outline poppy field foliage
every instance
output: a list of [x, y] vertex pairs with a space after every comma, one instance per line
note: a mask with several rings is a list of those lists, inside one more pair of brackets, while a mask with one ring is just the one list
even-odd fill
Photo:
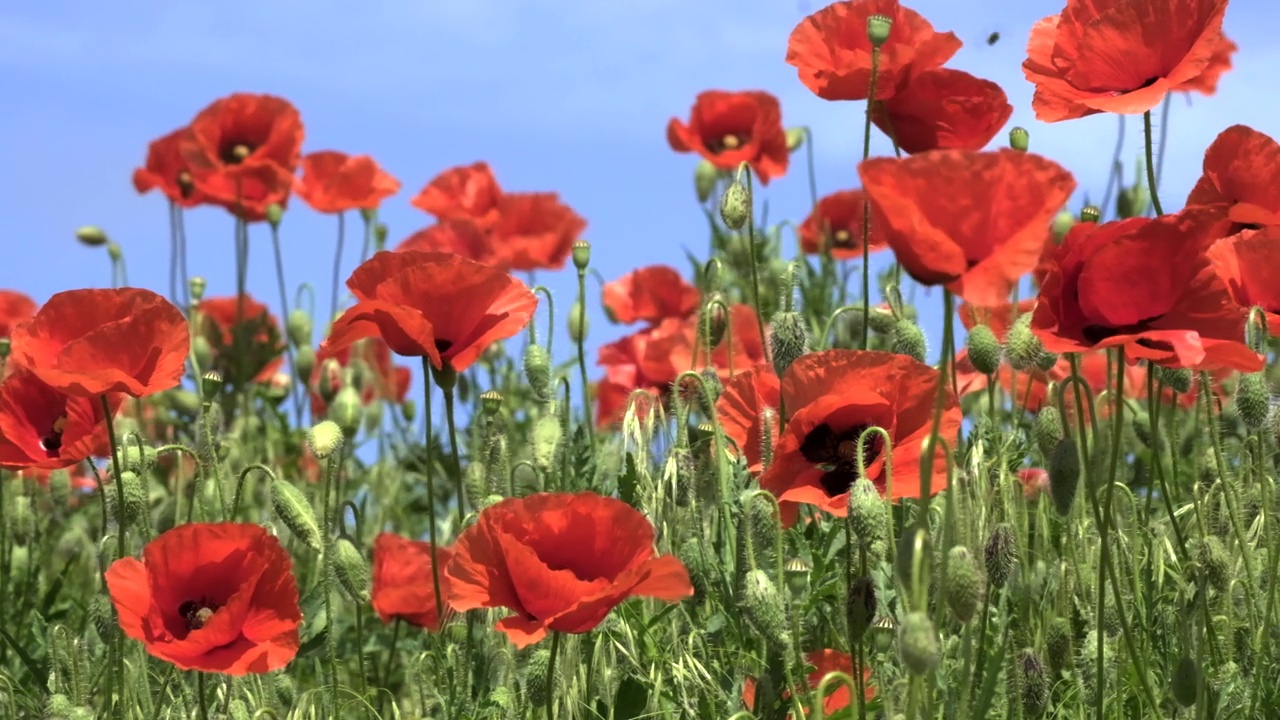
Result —
[[[424, 229], [392, 236], [378, 209], [406, 188], [372, 157], [308, 146], [301, 111], [285, 98], [239, 92], [216, 100], [139, 152], [133, 187], [169, 208], [171, 269], [167, 296], [124, 282], [124, 249], [98, 226], [81, 227], [78, 241], [104, 250], [114, 269], [112, 287], [63, 290], [39, 304], [16, 287], [0, 290], [0, 718], [382, 718], [509, 719], [764, 718], [1280, 718], [1280, 543], [1277, 465], [1280, 304], [1280, 143], [1246, 124], [1230, 125], [1205, 149], [1154, 142], [1153, 121], [1178, 94], [1212, 97], [1237, 48], [1221, 31], [1228, 0], [1074, 0], [1030, 29], [1023, 68], [1038, 121], [1057, 123], [1103, 113], [1141, 117], [1145, 153], [1129, 185], [1118, 166], [1099, 204], [1080, 204], [1072, 170], [1038, 153], [1000, 86], [953, 65], [962, 40], [896, 0], [844, 0], [815, 11], [778, 40], [779, 58], [817, 98], [864, 107], [862, 160], [795, 221], [767, 220], [759, 195], [801, 173], [821, 138], [783, 122], [785, 107], [768, 91], [708, 89], [670, 113], [665, 139], [694, 169], [692, 216], [706, 215], [706, 255], [601, 279], [591, 255], [613, 251], [557, 193], [508, 188], [488, 161], [435, 170], [408, 202], [427, 217]], [[356, 268], [335, 259], [333, 296], [304, 303], [278, 260], [291, 214], [312, 212], [360, 222], [364, 251]], [[215, 298], [187, 267], [184, 216], [194, 211], [225, 215], [227, 251], [236, 257], [236, 293]], [[253, 298], [245, 289], [251, 242], [274, 247], [280, 298]], [[1155, 167], [1164, 158], [1203, 166], [1187, 198], [1161, 197]], [[587, 307], [600, 307], [619, 335], [587, 356]], [[577, 296], [560, 305], [533, 273], [576, 272]], [[873, 131], [893, 141], [893, 155], [870, 157]]]

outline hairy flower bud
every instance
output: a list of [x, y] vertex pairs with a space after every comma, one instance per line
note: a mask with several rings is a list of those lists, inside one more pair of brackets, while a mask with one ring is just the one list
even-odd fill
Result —
[[1078, 490], [1081, 468], [1077, 445], [1073, 438], [1064, 437], [1057, 444], [1051, 456], [1048, 469], [1049, 475], [1049, 493], [1055, 509], [1061, 516], [1066, 517], [1070, 515]]
[[945, 598], [947, 606], [960, 622], [969, 623], [976, 614], [985, 594], [985, 581], [978, 563], [966, 547], [958, 545], [949, 550], [947, 561], [947, 580]]
[[1020, 651], [1016, 660], [1016, 667], [1019, 677], [1024, 718], [1036, 718], [1042, 716], [1047, 706], [1050, 695], [1050, 682], [1045, 672], [1044, 663], [1033, 648], [1028, 647]]
[[719, 174], [716, 166], [706, 159], [700, 159], [696, 166], [694, 173], [694, 182], [696, 195], [699, 203], [707, 203], [715, 189]]
[[794, 152], [800, 149], [803, 145], [806, 139], [807, 133], [807, 129], [803, 127], [797, 127], [793, 128], [789, 128], [785, 131], [786, 145], [789, 152]]
[[370, 576], [367, 563], [363, 555], [347, 537], [339, 537], [333, 545], [334, 555], [334, 571], [340, 585], [353, 601], [362, 605], [370, 601]]
[[1051, 224], [1051, 232], [1056, 244], [1061, 244], [1068, 231], [1076, 224], [1077, 220], [1076, 215], [1067, 209], [1063, 209], [1054, 218]]
[[575, 343], [585, 342], [589, 326], [583, 303], [577, 301], [571, 307], [569, 311], [568, 322], [568, 329], [571, 340]]
[[927, 353], [927, 342], [922, 329], [914, 321], [904, 319], [896, 322], [893, 329], [892, 352], [916, 359], [921, 362], [925, 361]]
[[1246, 426], [1253, 431], [1266, 426], [1271, 409], [1271, 392], [1268, 382], [1264, 373], [1252, 373], [1241, 375], [1238, 382], [1235, 401], [1236, 409]]
[[313, 342], [313, 320], [310, 314], [300, 308], [296, 308], [288, 314], [286, 325], [287, 336], [296, 348], [310, 347]]
[[706, 548], [702, 539], [698, 537], [691, 537], [678, 549], [677, 556], [685, 566], [690, 578], [690, 582], [693, 587], [695, 602], [702, 603], [707, 599], [707, 594], [715, 584], [718, 572], [713, 563], [710, 549]]
[[733, 230], [738, 230], [745, 226], [752, 212], [752, 194], [745, 184], [735, 179], [722, 194], [720, 204], [720, 216], [727, 227]]
[[105, 232], [101, 227], [92, 225], [88, 225], [78, 228], [75, 233], [75, 236], [78, 241], [86, 246], [93, 247], [105, 245], [109, 242], [109, 238]]
[[1006, 585], [1018, 562], [1018, 553], [1017, 539], [1012, 527], [1007, 523], [1002, 523], [995, 526], [989, 536], [984, 549], [984, 558], [988, 580], [993, 587], [1002, 588]]
[[770, 325], [770, 355], [777, 375], [781, 378], [794, 361], [809, 351], [809, 337], [808, 328], [801, 313], [783, 311], [775, 314]]
[[[128, 528], [135, 524], [149, 509], [149, 499], [147, 485], [137, 473], [124, 470], [116, 480], [119, 484], [119, 488], [113, 487], [106, 489], [104, 496], [108, 506], [108, 510], [122, 528]], [[123, 494], [123, 506], [119, 506], [119, 496]]]
[[791, 639], [788, 629], [783, 601], [777, 587], [765, 572], [757, 569], [747, 572], [743, 580], [743, 586], [740, 604], [744, 615], [754, 628], [777, 650], [785, 649], [790, 646]]
[[977, 371], [985, 375], [993, 375], [998, 370], [1003, 350], [998, 339], [989, 327], [985, 325], [977, 325], [969, 331], [967, 342], [969, 360]]
[[1201, 678], [1201, 673], [1199, 665], [1195, 659], [1189, 655], [1183, 655], [1175, 666], [1170, 681], [1171, 693], [1177, 703], [1185, 708], [1190, 708], [1196, 704]]
[[551, 377], [551, 363], [550, 358], [545, 347], [536, 343], [531, 343], [526, 348], [523, 360], [524, 371], [526, 380], [538, 398], [542, 400], [547, 399], [550, 393]]
[[301, 489], [286, 481], [273, 479], [270, 486], [270, 499], [274, 514], [281, 523], [286, 526], [299, 542], [318, 552], [322, 550], [323, 545], [321, 532], [312, 506]]
[[889, 508], [873, 482], [866, 478], [858, 478], [850, 488], [847, 519], [856, 545], [869, 555], [873, 555], [877, 546], [887, 540], [887, 527]]
[[557, 667], [552, 670], [550, 653], [548, 649], [538, 648], [529, 656], [525, 678], [525, 691], [528, 704], [533, 707], [542, 707], [546, 704], [549, 694], [554, 692], [559, 684], [561, 662], [557, 663]]
[[1045, 640], [1049, 665], [1055, 676], [1070, 667], [1074, 653], [1074, 643], [1073, 632], [1069, 621], [1065, 618], [1057, 617], [1047, 624]]
[[342, 428], [332, 421], [326, 420], [315, 425], [308, 431], [307, 442], [312, 454], [318, 459], [325, 459], [342, 447], [344, 440]]
[[1056, 406], [1046, 403], [1037, 414], [1032, 427], [1032, 436], [1041, 453], [1046, 460], [1051, 459], [1059, 443], [1064, 438], [1064, 431], [1060, 414]]
[[1032, 314], [1026, 313], [1018, 316], [1008, 331], [1006, 338], [1006, 354], [1012, 367], [1019, 371], [1025, 371], [1037, 366], [1041, 361], [1045, 351], [1039, 339], [1031, 329]]
[[353, 437], [358, 433], [361, 425], [364, 410], [360, 394], [353, 385], [348, 384], [339, 391], [327, 410], [327, 418], [336, 424], [348, 438]]
[[937, 666], [941, 656], [941, 651], [936, 630], [926, 612], [912, 611], [904, 617], [898, 629], [898, 648], [900, 658], [910, 674], [917, 676], [926, 675]]

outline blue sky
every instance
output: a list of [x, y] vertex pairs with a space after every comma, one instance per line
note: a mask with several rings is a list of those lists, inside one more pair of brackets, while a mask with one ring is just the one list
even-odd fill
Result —
[[[0, 10], [0, 72], [7, 94], [0, 125], [6, 171], [0, 174], [0, 212], [6, 224], [0, 286], [21, 289], [41, 302], [58, 290], [110, 284], [106, 254], [80, 247], [71, 235], [79, 224], [100, 224], [125, 248], [131, 283], [166, 292], [168, 234], [165, 204], [160, 195], [137, 196], [129, 180], [149, 141], [185, 123], [207, 102], [234, 91], [272, 92], [287, 97], [301, 109], [307, 132], [305, 151], [328, 149], [371, 154], [405, 185], [381, 211], [394, 243], [431, 222], [407, 200], [441, 169], [482, 159], [491, 163], [505, 188], [555, 191], [588, 220], [594, 265], [609, 279], [643, 264], [666, 262], [684, 269], [682, 246], [705, 249], [705, 225], [692, 196], [693, 157], [669, 151], [664, 132], [668, 118], [685, 115], [701, 89], [765, 89], [780, 97], [786, 126], [809, 125], [815, 134], [819, 191], [824, 193], [856, 185], [863, 105], [825, 102], [812, 97], [783, 59], [790, 29], [821, 3], [786, 0], [489, 0], [352, 3], [323, 0], [189, 2], [65, 0], [45, 3], [6, 3]], [[1016, 110], [1010, 123], [1030, 129], [1032, 149], [1066, 164], [1095, 199], [1102, 195], [1117, 121], [1108, 115], [1045, 126], [1030, 114], [1031, 89], [1019, 69], [1031, 23], [1062, 8], [1060, 0], [986, 1], [919, 0], [907, 4], [966, 43], [949, 65], [1001, 83]], [[1226, 32], [1242, 47], [1214, 98], [1174, 99], [1162, 195], [1167, 209], [1179, 207], [1199, 171], [1203, 150], [1220, 130], [1241, 122], [1280, 138], [1280, 101], [1274, 91], [1280, 56], [1271, 39], [1280, 11], [1270, 0], [1233, 0], [1227, 13]], [[282, 228], [289, 283], [311, 281], [326, 307], [336, 222], [296, 204]], [[234, 292], [232, 222], [221, 210], [198, 210], [188, 217], [191, 271], [207, 276], [211, 295]], [[769, 198], [772, 217], [802, 218], [809, 205], [801, 155], [790, 174], [757, 195]], [[277, 298], [270, 244], [264, 229], [253, 230], [249, 290], [274, 306]], [[557, 356], [569, 348], [562, 320], [575, 292], [571, 271], [538, 278], [556, 291], [561, 310]], [[591, 345], [626, 332], [606, 324], [595, 303]], [[1140, 149], [1140, 120], [1131, 118], [1124, 157], [1130, 164]], [[925, 309], [926, 329], [936, 347], [936, 308]], [[358, 243], [349, 242], [344, 279], [358, 258]], [[890, 153], [888, 142], [877, 136], [873, 153]], [[1002, 34], [995, 47], [985, 43], [992, 31]]]

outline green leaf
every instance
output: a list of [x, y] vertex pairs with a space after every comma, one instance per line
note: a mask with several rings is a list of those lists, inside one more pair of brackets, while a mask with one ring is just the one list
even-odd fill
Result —
[[632, 720], [642, 717], [646, 710], [648, 703], [649, 692], [647, 687], [634, 677], [627, 677], [621, 683], [615, 696], [613, 711], [614, 720]]
[[639, 484], [639, 472], [634, 455], [628, 452], [625, 458], [624, 469], [618, 480], [619, 495], [622, 500], [633, 507], [637, 507], [637, 496]]

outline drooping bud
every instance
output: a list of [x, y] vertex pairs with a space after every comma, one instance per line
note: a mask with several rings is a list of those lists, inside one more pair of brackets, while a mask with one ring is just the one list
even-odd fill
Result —
[[889, 508], [873, 482], [866, 478], [859, 478], [852, 486], [849, 493], [847, 522], [854, 537], [854, 541], [863, 552], [873, 556], [875, 547], [887, 539], [887, 525]]
[[339, 583], [350, 598], [355, 602], [362, 605], [370, 601], [370, 578], [368, 566], [362, 554], [346, 536], [337, 539], [333, 546], [334, 552], [334, 570]]
[[1221, 540], [1217, 536], [1207, 535], [1199, 543], [1196, 549], [1194, 566], [1196, 575], [1205, 582], [1207, 586], [1221, 593], [1226, 591], [1230, 584], [1231, 579], [1230, 566], [1231, 562]]
[[780, 650], [789, 647], [791, 639], [788, 629], [783, 601], [774, 583], [763, 570], [756, 569], [747, 572], [743, 580], [743, 586], [740, 604], [744, 615], [754, 628], [776, 649]]
[[588, 320], [586, 316], [583, 304], [579, 300], [570, 307], [568, 321], [568, 328], [570, 337], [574, 343], [584, 342], [588, 331]]
[[296, 348], [311, 347], [313, 339], [313, 321], [311, 315], [301, 308], [296, 308], [289, 313], [286, 324], [287, 336]]
[[1089, 223], [1095, 223], [1099, 222], [1101, 216], [1101, 212], [1099, 208], [1093, 205], [1086, 205], [1080, 212], [1080, 222]]
[[1192, 370], [1185, 368], [1174, 369], [1161, 366], [1156, 366], [1157, 380], [1162, 382], [1175, 392], [1182, 394], [1189, 392], [1192, 386], [1193, 378]]
[[[728, 321], [724, 307], [720, 302], [709, 302], [703, 306], [699, 327], [699, 334], [705, 333], [710, 347], [715, 348], [720, 344], [726, 332], [728, 325]], [[712, 300], [721, 300], [720, 295], [712, 296]]]
[[1068, 231], [1076, 224], [1077, 220], [1076, 215], [1070, 211], [1064, 208], [1054, 218], [1051, 224], [1051, 232], [1054, 238], [1055, 244], [1061, 244]]
[[696, 196], [700, 203], [707, 203], [715, 189], [718, 179], [718, 170], [712, 163], [702, 158], [696, 165], [694, 173], [694, 180]]
[[362, 422], [363, 406], [359, 392], [351, 385], [345, 385], [337, 394], [327, 410], [327, 418], [335, 423], [347, 437], [354, 437], [359, 430]]
[[343, 385], [342, 379], [343, 375], [343, 368], [335, 358], [328, 358], [321, 364], [319, 375], [315, 384], [314, 390], [325, 403], [331, 403]]
[[271, 227], [274, 229], [278, 228], [282, 220], [284, 212], [284, 208], [279, 203], [272, 203], [265, 209], [265, 218]]
[[783, 311], [775, 314], [770, 325], [770, 354], [777, 377], [782, 377], [794, 361], [809, 351], [809, 334], [807, 325], [801, 313]]
[[984, 559], [987, 572], [987, 577], [992, 587], [1002, 588], [1006, 585], [1018, 562], [1018, 549], [1016, 536], [1011, 525], [1007, 523], [1002, 523], [995, 526], [987, 540], [984, 551]]
[[1058, 444], [1064, 438], [1064, 431], [1061, 418], [1056, 406], [1046, 403], [1037, 414], [1032, 429], [1032, 436], [1037, 446], [1046, 460], [1052, 458]]
[[272, 480], [270, 488], [270, 499], [274, 513], [279, 521], [288, 528], [298, 541], [315, 551], [321, 552], [323, 545], [321, 532], [312, 506], [301, 489], [286, 481], [280, 480]]
[[1045, 353], [1043, 346], [1031, 328], [1032, 314], [1024, 313], [1017, 318], [1009, 329], [1006, 338], [1006, 354], [1012, 367], [1019, 371], [1025, 371], [1038, 366]]
[[848, 590], [847, 605], [847, 620], [849, 624], [850, 635], [853, 641], [860, 642], [872, 625], [876, 616], [877, 604], [877, 598], [874, 581], [868, 576], [862, 576], [855, 579]]
[[314, 372], [316, 360], [316, 354], [314, 349], [309, 344], [298, 346], [294, 356], [294, 367], [296, 377], [302, 380], [311, 378]]
[[572, 260], [575, 267], [578, 271], [584, 271], [589, 267], [591, 256], [591, 246], [589, 242], [580, 239], [575, 242], [572, 247]]
[[546, 399], [550, 393], [551, 375], [551, 365], [550, 358], [545, 347], [536, 343], [531, 343], [526, 348], [523, 360], [524, 371], [526, 380], [539, 399]]
[[1260, 372], [1241, 375], [1238, 382], [1235, 401], [1236, 410], [1247, 427], [1253, 431], [1264, 427], [1267, 423], [1270, 412], [1271, 400], [1271, 391], [1265, 374]]
[[530, 707], [542, 707], [546, 704], [549, 694], [555, 691], [558, 684], [560, 662], [554, 670], [551, 667], [551, 657], [548, 649], [538, 648], [530, 655], [526, 669], [525, 684], [526, 699]]
[[108, 256], [114, 263], [120, 262], [123, 257], [123, 252], [122, 248], [118, 243], [109, 241], [106, 245]]
[[1033, 648], [1028, 647], [1019, 652], [1016, 663], [1021, 687], [1024, 718], [1038, 718], [1043, 714], [1048, 704], [1050, 693], [1050, 683], [1045, 671], [1044, 663]]
[[1009, 142], [1012, 149], [1022, 152], [1026, 152], [1029, 147], [1029, 132], [1024, 128], [1019, 126], [1011, 129], [1009, 135]]
[[194, 359], [200, 368], [209, 368], [213, 363], [213, 350], [207, 338], [202, 335], [196, 335], [191, 338], [191, 352]]
[[718, 571], [712, 562], [710, 550], [704, 547], [703, 540], [698, 537], [692, 537], [679, 548], [677, 556], [686, 567], [694, 593], [695, 602], [705, 602], [708, 593], [717, 580]]
[[940, 659], [941, 651], [936, 630], [926, 612], [912, 611], [904, 617], [898, 629], [898, 643], [899, 655], [908, 672], [916, 676], [926, 675], [936, 667]]
[[807, 128], [801, 127], [796, 127], [785, 130], [786, 144], [788, 152], [794, 152], [798, 150], [802, 147], [808, 133]]
[[553, 468], [557, 451], [560, 446], [563, 434], [563, 429], [560, 419], [553, 413], [544, 413], [535, 421], [532, 434], [533, 458], [536, 466], [545, 474], [550, 472]]
[[992, 330], [987, 325], [977, 325], [970, 330], [967, 338], [968, 356], [975, 369], [985, 375], [993, 375], [998, 370], [1003, 350], [999, 341]]
[[341, 448], [344, 442], [344, 436], [341, 427], [336, 423], [330, 420], [325, 420], [315, 425], [308, 431], [307, 440], [310, 451], [318, 459], [325, 459]]
[[985, 591], [985, 581], [978, 563], [966, 547], [958, 545], [949, 550], [946, 570], [947, 578], [945, 600], [948, 607], [960, 622], [967, 623], [972, 620], [981, 604]]
[[1066, 618], [1056, 617], [1048, 625], [1046, 629], [1046, 646], [1049, 665], [1055, 676], [1063, 670], [1069, 667], [1074, 655], [1074, 644], [1073, 633], [1070, 623]]
[[752, 197], [751, 192], [744, 183], [735, 179], [722, 194], [720, 204], [720, 215], [726, 226], [733, 230], [738, 230], [745, 226], [752, 212]]
[[893, 333], [892, 352], [911, 357], [921, 362], [925, 361], [927, 353], [927, 342], [922, 329], [914, 321], [903, 319], [895, 323]]
[[1071, 513], [1078, 490], [1081, 468], [1076, 441], [1070, 437], [1063, 437], [1057, 444], [1050, 458], [1049, 469], [1049, 493], [1056, 511], [1063, 517], [1068, 517]]
[[1175, 666], [1170, 681], [1171, 693], [1177, 703], [1185, 708], [1191, 708], [1196, 704], [1201, 678], [1201, 673], [1199, 665], [1195, 659], [1189, 655], [1183, 655]]
[[886, 15], [876, 13], [869, 16], [867, 22], [867, 36], [873, 48], [877, 49], [883, 46], [890, 36], [892, 28], [893, 22], [892, 18]]
[[75, 233], [75, 236], [78, 241], [86, 246], [93, 247], [101, 246], [109, 243], [109, 238], [105, 232], [101, 227], [92, 225], [88, 225], [78, 228]]
[[[104, 493], [109, 511], [123, 529], [131, 526], [148, 511], [149, 505], [148, 490], [144, 482], [136, 473], [125, 471], [115, 480], [120, 486], [108, 488]], [[119, 504], [119, 496], [122, 492], [124, 501], [122, 508]]]

